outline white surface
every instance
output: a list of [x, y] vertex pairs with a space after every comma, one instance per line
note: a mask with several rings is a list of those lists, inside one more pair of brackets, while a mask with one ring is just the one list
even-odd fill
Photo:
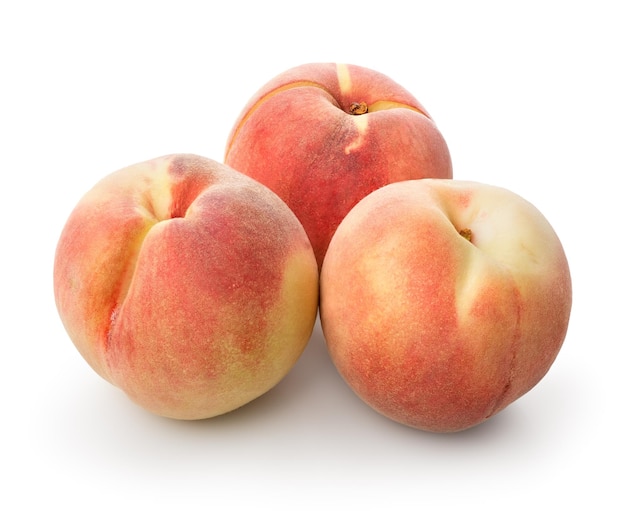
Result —
[[[0, 362], [2, 421], [0, 508], [25, 509], [35, 502], [105, 509], [187, 508], [231, 509], [240, 505], [286, 509], [452, 509], [479, 506], [484, 509], [618, 509], [625, 505], [623, 462], [626, 453], [621, 418], [624, 401], [624, 236], [623, 191], [625, 127], [624, 30], [619, 2], [393, 2], [219, 2], [60, 2], [4, 2], [0, 8], [0, 137], [3, 223], [0, 272], [3, 334]], [[471, 179], [504, 186], [531, 200], [546, 215], [561, 237], [570, 261], [575, 294], [568, 338], [549, 374], [531, 392], [481, 427], [452, 435], [429, 434], [397, 425], [365, 407], [341, 381], [327, 357], [319, 327], [294, 371], [274, 390], [237, 412], [209, 421], [189, 423], [166, 420], [145, 413], [88, 368], [65, 334], [53, 303], [51, 274], [54, 249], [62, 226], [79, 197], [102, 176], [121, 167], [172, 152], [195, 152], [221, 161], [227, 133], [244, 103], [263, 83], [289, 67], [311, 61], [346, 61], [380, 70], [411, 90], [432, 114], [450, 146], [456, 179]]]

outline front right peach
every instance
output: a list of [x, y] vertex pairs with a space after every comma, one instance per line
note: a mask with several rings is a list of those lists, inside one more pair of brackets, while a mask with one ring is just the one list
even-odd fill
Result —
[[549, 222], [536, 207], [512, 191], [486, 184], [459, 180], [423, 179], [392, 183], [369, 194], [344, 217], [329, 245], [320, 274], [320, 318], [330, 357], [346, 382], [364, 402], [390, 419], [415, 428], [437, 432], [461, 431], [484, 422], [534, 387], [550, 369], [566, 336], [572, 301], [571, 275], [563, 246]]

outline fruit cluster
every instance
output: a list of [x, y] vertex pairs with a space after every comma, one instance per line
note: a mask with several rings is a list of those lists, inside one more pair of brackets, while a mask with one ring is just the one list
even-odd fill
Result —
[[156, 414], [179, 419], [203, 419], [229, 412], [264, 394], [281, 380], [295, 364], [311, 336], [318, 313], [330, 357], [344, 380], [364, 402], [390, 419], [419, 429], [441, 432], [461, 431], [487, 420], [535, 386], [553, 364], [567, 333], [572, 297], [571, 277], [563, 247], [547, 220], [533, 205], [511, 192], [491, 185], [453, 179], [449, 148], [428, 112], [407, 90], [379, 72], [353, 65], [312, 63], [293, 68], [272, 79], [250, 99], [229, 134], [223, 163], [198, 155], [173, 154], [133, 165], [104, 177], [76, 204], [60, 236], [54, 262], [55, 302], [65, 328], [81, 355], [99, 375], [123, 390], [135, 403]]

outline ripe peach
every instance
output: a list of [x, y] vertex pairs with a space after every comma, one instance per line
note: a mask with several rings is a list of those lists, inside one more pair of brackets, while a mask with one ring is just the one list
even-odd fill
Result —
[[389, 419], [417, 428], [437, 432], [452, 432], [472, 427], [488, 419], [534, 387], [549, 370], [563, 343], [568, 326], [572, 296], [569, 266], [561, 243], [548, 221], [533, 205], [512, 192], [485, 184], [452, 180], [423, 179], [390, 184], [375, 191], [358, 203], [341, 222], [329, 246], [320, 275], [320, 319], [331, 357], [342, 377], [361, 399]]
[[297, 215], [310, 238], [320, 267], [332, 234], [345, 214], [362, 198], [370, 192], [390, 182], [428, 177], [452, 178], [452, 166], [447, 144], [427, 111], [407, 90], [382, 73], [360, 66], [330, 63], [309, 63], [290, 69], [272, 79], [255, 93], [243, 109], [229, 135], [224, 162], [261, 182], [277, 193]]
[[85, 359], [98, 374], [127, 393], [132, 400], [153, 413], [178, 419], [200, 419], [226, 413], [251, 401], [273, 387], [289, 371], [302, 352], [314, 327], [318, 301], [318, 270], [312, 247], [301, 224], [281, 199], [264, 186], [218, 162], [194, 155], [170, 155], [127, 167], [105, 177], [81, 199], [69, 217], [58, 242], [54, 266], [54, 291], [58, 311], [69, 336]]

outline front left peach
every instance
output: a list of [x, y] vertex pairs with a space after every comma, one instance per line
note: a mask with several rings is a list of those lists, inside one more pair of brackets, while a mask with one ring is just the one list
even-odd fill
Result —
[[67, 333], [83, 357], [99, 375], [124, 391], [134, 402], [153, 413], [177, 419], [202, 419], [224, 414], [250, 402], [275, 386], [291, 369], [303, 351], [311, 335], [318, 310], [318, 266], [309, 240], [297, 217], [280, 198], [263, 185], [218, 162], [195, 155], [180, 154], [165, 156], [120, 169], [101, 180], [79, 201], [69, 217], [59, 239], [54, 262], [54, 294], [57, 308]]

